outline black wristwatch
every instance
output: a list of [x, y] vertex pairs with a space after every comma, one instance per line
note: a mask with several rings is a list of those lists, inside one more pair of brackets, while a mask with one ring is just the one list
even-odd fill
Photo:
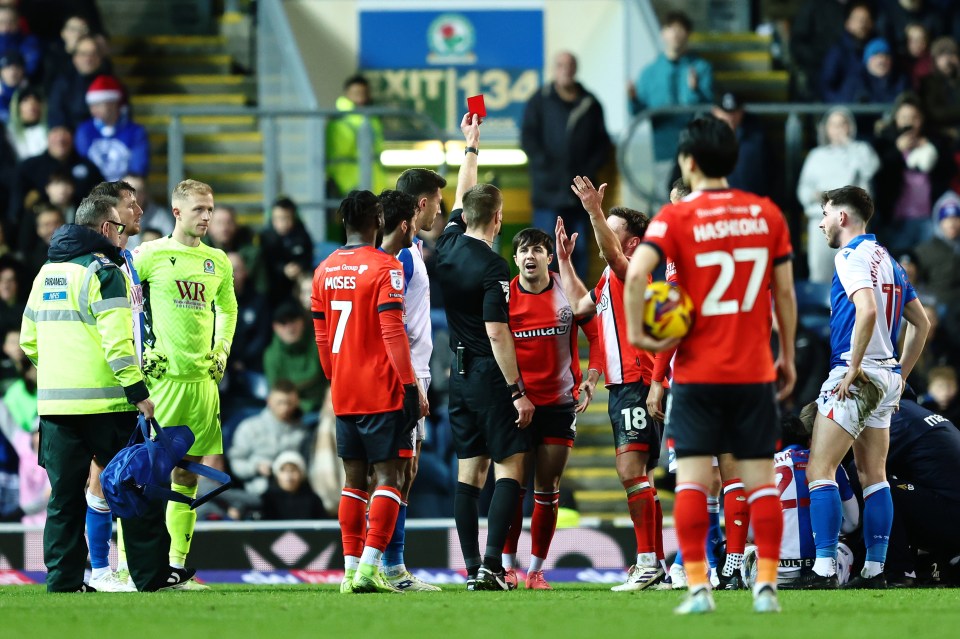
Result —
[[466, 155], [466, 154], [471, 152], [479, 156], [479, 152], [478, 148], [474, 147], [467, 146], [464, 150], [464, 154]]

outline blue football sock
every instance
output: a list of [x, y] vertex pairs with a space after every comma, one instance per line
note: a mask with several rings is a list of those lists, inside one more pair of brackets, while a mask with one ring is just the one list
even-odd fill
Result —
[[707, 506], [709, 517], [709, 529], [707, 539], [706, 555], [708, 564], [711, 569], [716, 568], [718, 564], [717, 553], [719, 546], [723, 539], [723, 536], [720, 525], [720, 513], [719, 498], [710, 496], [707, 499]]
[[404, 565], [405, 533], [405, 525], [407, 509], [407, 503], [401, 503], [398, 514], [392, 537], [385, 550], [383, 558], [384, 566], [388, 567]]
[[828, 558], [835, 559], [837, 554], [838, 540], [842, 519], [842, 506], [838, 488], [836, 482], [825, 480], [817, 480], [809, 483], [811, 529], [814, 535], [817, 558]]
[[684, 565], [683, 560], [683, 558], [680, 550], [679, 547], [676, 553], [675, 559], [673, 563], [676, 565], [682, 566]]
[[880, 563], [884, 563], [886, 559], [888, 543], [893, 519], [893, 506], [889, 482], [881, 482], [864, 488], [863, 535], [866, 547], [866, 560]]
[[112, 531], [112, 517], [110, 511], [97, 509], [88, 505], [86, 516], [86, 529], [91, 562], [91, 566], [95, 569], [104, 568], [109, 568], [109, 557], [110, 539]]

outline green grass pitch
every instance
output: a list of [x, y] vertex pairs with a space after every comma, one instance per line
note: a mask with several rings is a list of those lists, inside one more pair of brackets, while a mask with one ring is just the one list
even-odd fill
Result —
[[559, 584], [553, 592], [472, 593], [459, 586], [446, 588], [444, 592], [401, 595], [341, 595], [331, 586], [214, 586], [208, 592], [172, 592], [149, 594], [46, 594], [41, 587], [0, 587], [0, 637], [73, 639], [115, 637], [134, 639], [185, 637], [212, 639], [244, 637], [375, 638], [407, 637], [453, 639], [515, 637], [554, 639], [564, 637], [645, 638], [683, 639], [695, 637], [842, 639], [928, 639], [936, 637], [960, 637], [960, 589], [812, 592], [781, 592], [781, 615], [753, 615], [749, 592], [715, 593], [718, 611], [695, 619], [671, 614], [681, 595], [675, 592], [610, 593], [605, 585]]

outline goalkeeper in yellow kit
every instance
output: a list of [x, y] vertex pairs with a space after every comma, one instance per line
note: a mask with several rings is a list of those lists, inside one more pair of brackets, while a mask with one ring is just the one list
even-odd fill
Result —
[[[223, 453], [218, 386], [224, 373], [237, 321], [237, 303], [234, 290], [232, 265], [223, 251], [201, 244], [201, 238], [206, 234], [214, 206], [213, 190], [207, 185], [192, 179], [178, 183], [170, 198], [176, 226], [170, 236], [142, 244], [134, 253], [134, 264], [143, 285], [146, 335], [143, 367], [149, 389], [156, 406], [155, 417], [161, 426], [188, 425], [195, 436], [195, 443], [186, 456], [187, 460], [200, 461], [203, 456]], [[169, 502], [165, 520], [171, 537], [170, 564], [176, 568], [184, 568], [196, 522], [196, 513], [185, 504]], [[197, 494], [197, 475], [175, 467], [172, 476], [172, 490], [191, 497]], [[184, 589], [206, 588], [191, 579], [179, 586]]]

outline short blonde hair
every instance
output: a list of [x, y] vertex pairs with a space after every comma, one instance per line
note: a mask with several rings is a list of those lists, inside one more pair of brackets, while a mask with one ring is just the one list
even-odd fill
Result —
[[174, 207], [178, 208], [180, 203], [191, 196], [198, 195], [213, 195], [213, 189], [208, 184], [192, 179], [186, 179], [177, 184], [172, 193], [171, 198], [171, 202]]

